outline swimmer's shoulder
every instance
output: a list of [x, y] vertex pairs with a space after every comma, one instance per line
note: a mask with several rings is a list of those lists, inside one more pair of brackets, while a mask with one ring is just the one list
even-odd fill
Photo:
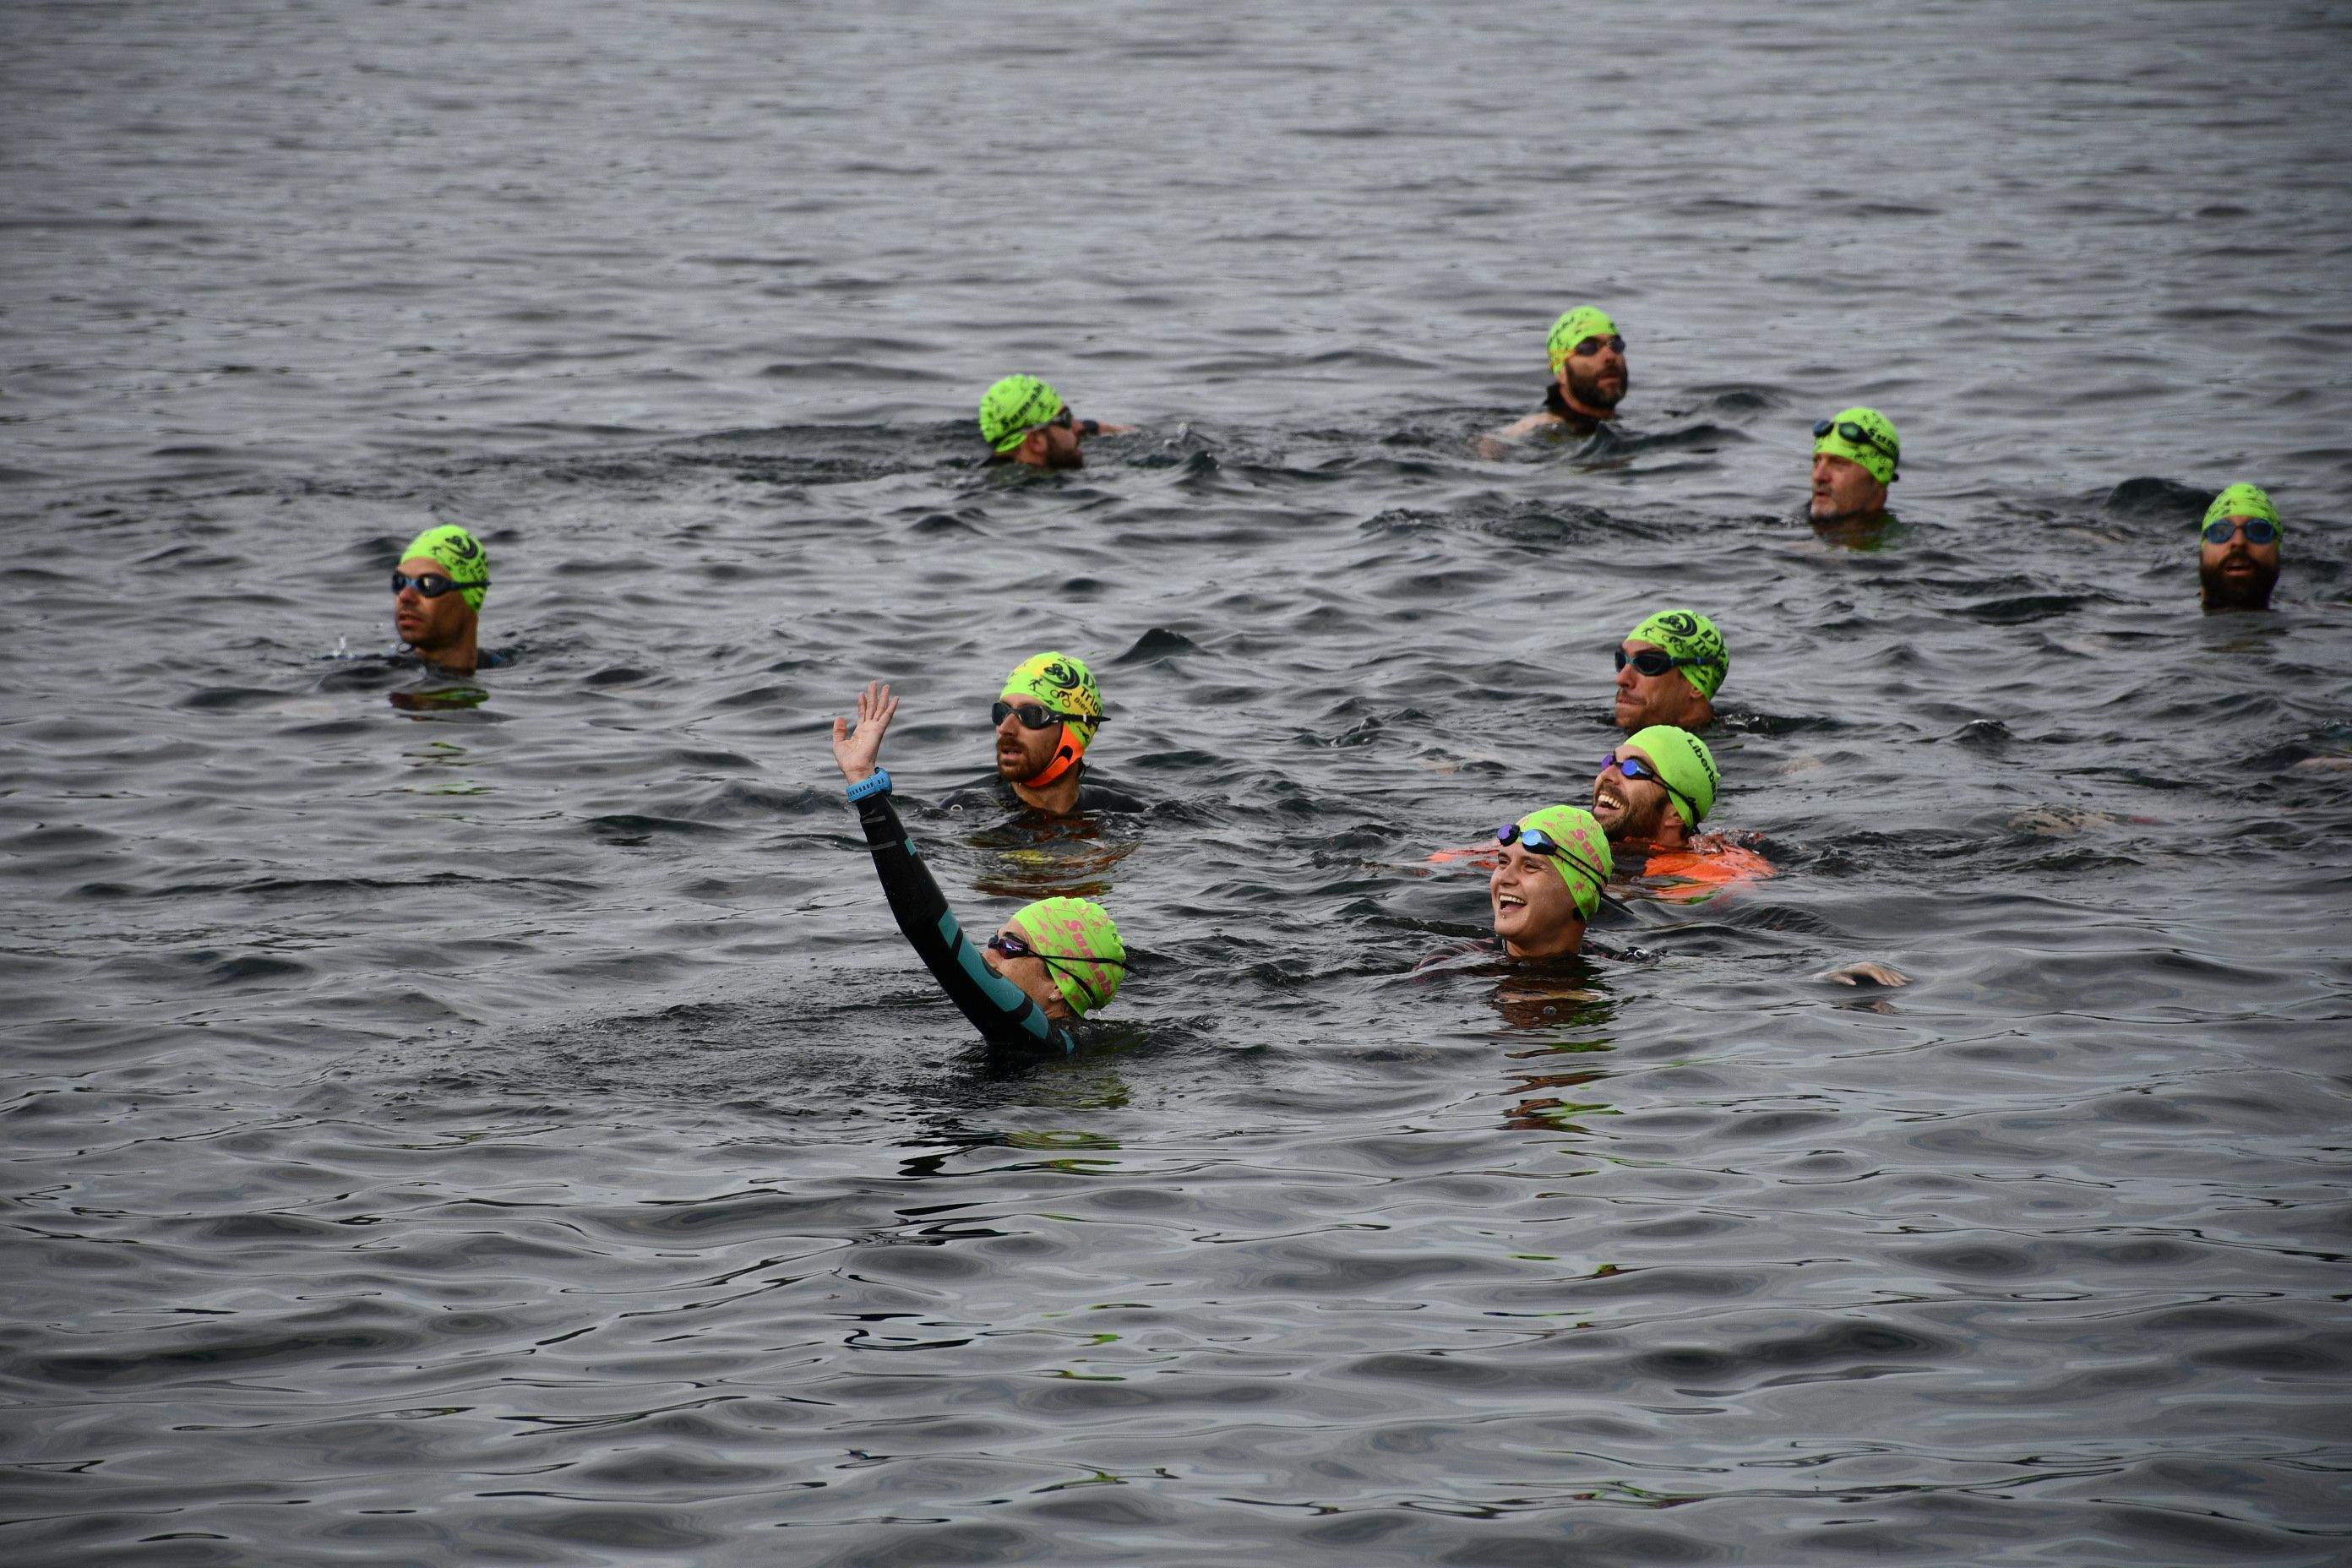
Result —
[[1128, 814], [1141, 813], [1149, 809], [1149, 802], [1114, 781], [1097, 774], [1089, 768], [1082, 783], [1076, 807], [1078, 812]]
[[1563, 427], [1566, 422], [1548, 411], [1538, 410], [1491, 433], [1490, 439], [1507, 441], [1517, 441], [1541, 431]]

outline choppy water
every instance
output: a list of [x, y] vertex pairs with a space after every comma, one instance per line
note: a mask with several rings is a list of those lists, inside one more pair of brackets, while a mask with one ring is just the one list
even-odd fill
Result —
[[[0, 15], [7, 270], [0, 331], [5, 1035], [0, 1552], [11, 1562], [2342, 1562], [2352, 1551], [2346, 1489], [2347, 692], [2348, 16], [2343, 6], [1661, 8], [826, 8], [15, 5]], [[981, 715], [1004, 668], [1047, 643], [1092, 656], [1118, 715], [1097, 753], [1155, 812], [1034, 842], [937, 816], [916, 825], [967, 917], [1052, 887], [1101, 888], [1148, 961], [1104, 1049], [1027, 1068], [986, 1060], [892, 931], [821, 737], [868, 676], [907, 696], [887, 760], [915, 795], [985, 769]], [[1786, 874], [1744, 899], [1610, 918], [1600, 936], [1650, 956], [1541, 980], [1408, 972], [1486, 918], [1482, 883], [1423, 858], [1590, 783], [1616, 638], [1663, 601], [1709, 608], [1732, 639], [1720, 823], [1761, 837]], [[405, 681], [328, 655], [389, 645], [383, 571], [429, 521], [475, 527], [499, 562], [486, 640], [521, 650], [468, 710], [404, 708]], [[1622, 447], [1480, 460], [1465, 438], [1534, 405], [1548, 321], [1580, 299], [1609, 305], [1634, 346]], [[1904, 427], [1903, 533], [1876, 552], [1824, 547], [1796, 523], [1811, 419], [1864, 400]], [[1014, 367], [1148, 430], [1074, 476], [1025, 479], [971, 468], [977, 392]], [[2198, 615], [2189, 527], [2213, 488], [2265, 482], [2290, 518], [2280, 605], [2266, 616]], [[1811, 977], [1864, 957], [1919, 977], [1869, 996]]]

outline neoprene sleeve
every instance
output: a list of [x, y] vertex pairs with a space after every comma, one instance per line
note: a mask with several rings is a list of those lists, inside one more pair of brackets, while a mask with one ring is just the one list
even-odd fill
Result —
[[1068, 1031], [1046, 1018], [1039, 1005], [1018, 987], [992, 971], [965, 936], [937, 884], [908, 838], [887, 792], [855, 802], [885, 894], [900, 930], [945, 993], [992, 1045], [1070, 1052], [1076, 1044]]

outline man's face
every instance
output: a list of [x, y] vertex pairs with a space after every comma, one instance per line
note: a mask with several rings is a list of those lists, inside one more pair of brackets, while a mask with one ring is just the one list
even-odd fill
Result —
[[[394, 595], [395, 631], [403, 642], [426, 654], [459, 643], [477, 615], [461, 592], [451, 590], [436, 598], [426, 598], [413, 584]], [[412, 578], [428, 574], [446, 577], [449, 570], [429, 556], [418, 556], [403, 560], [396, 571]]]
[[1063, 726], [1059, 721], [1050, 722], [1041, 731], [1025, 728], [1019, 710], [1024, 708], [1042, 709], [1045, 707], [1033, 693], [1007, 689], [999, 700], [1014, 710], [997, 724], [994, 736], [996, 764], [1000, 776], [1015, 783], [1026, 781], [1045, 770], [1063, 737]]
[[1054, 420], [1031, 432], [1019, 450], [1022, 462], [1052, 469], [1076, 469], [1084, 467], [1081, 433], [1072, 412], [1066, 407]]
[[1888, 489], [1867, 468], [1849, 458], [1828, 453], [1817, 453], [1813, 459], [1810, 515], [1815, 524], [1826, 524], [1868, 518], [1883, 511]]
[[1630, 387], [1630, 374], [1622, 337], [1588, 337], [1574, 345], [1560, 370], [1562, 391], [1575, 404], [1602, 412], [1614, 409]]
[[1563, 875], [1548, 857], [1528, 854], [1519, 842], [1503, 847], [1489, 880], [1494, 934], [1520, 952], [1535, 954], [1562, 950], [1570, 935], [1580, 931], [1583, 921]]
[[2247, 518], [2236, 517], [2226, 520], [2234, 529], [2226, 542], [2218, 545], [2200, 537], [2200, 574], [2204, 605], [2209, 608], [2265, 608], [2280, 570], [2280, 542], [2275, 538], [2267, 544], [2254, 545], [2246, 539]]
[[[1664, 814], [1673, 808], [1667, 790], [1654, 778], [1628, 779], [1612, 762], [1596, 777], [1591, 812], [1612, 842], [1625, 840], [1638, 843], [1656, 839], [1664, 824]], [[1647, 758], [1638, 748], [1621, 746], [1613, 756]]]
[[1657, 723], [1694, 729], [1712, 715], [1707, 700], [1690, 683], [1683, 668], [1676, 667], [1657, 677], [1643, 675], [1632, 660], [1636, 654], [1655, 645], [1630, 638], [1620, 646], [1628, 662], [1617, 672], [1613, 716], [1616, 725], [1628, 734]]

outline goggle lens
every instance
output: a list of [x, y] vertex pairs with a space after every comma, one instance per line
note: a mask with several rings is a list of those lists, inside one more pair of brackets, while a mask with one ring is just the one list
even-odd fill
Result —
[[2265, 519], [2250, 518], [2242, 520], [2231, 519], [2217, 520], [2204, 528], [2202, 536], [2207, 542], [2217, 545], [2228, 544], [2242, 525], [2248, 543], [2255, 545], [2267, 545], [2276, 542], [2280, 536], [2278, 526]]
[[449, 592], [488, 586], [488, 582], [459, 582], [439, 574], [427, 573], [410, 576], [395, 571], [391, 575], [391, 589], [395, 596], [413, 586], [422, 597], [436, 600]]
[[1054, 710], [1034, 703], [1011, 704], [1001, 700], [992, 704], [992, 725], [1001, 726], [1008, 716], [1017, 716], [1022, 726], [1031, 731], [1042, 731], [1064, 721], [1065, 716]]
[[1695, 658], [1672, 656], [1663, 649], [1653, 647], [1643, 648], [1630, 655], [1621, 646], [1614, 654], [1616, 670], [1622, 671], [1630, 664], [1643, 676], [1654, 678], [1664, 675], [1675, 668], [1698, 662]]

